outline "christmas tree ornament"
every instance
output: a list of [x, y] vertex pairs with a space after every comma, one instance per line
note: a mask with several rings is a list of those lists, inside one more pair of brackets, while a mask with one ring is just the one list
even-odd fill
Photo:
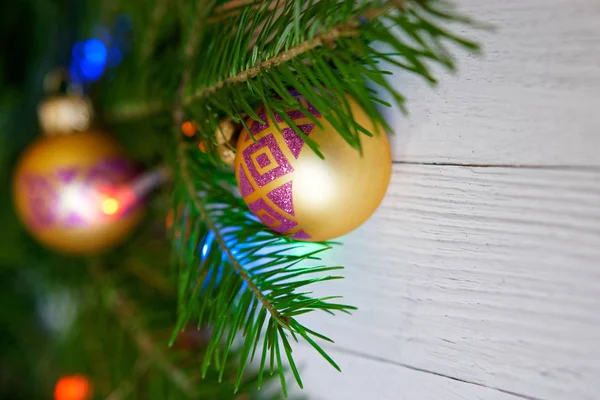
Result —
[[[131, 185], [137, 174], [133, 164], [126, 156], [115, 140], [98, 130], [87, 129], [82, 132], [72, 133], [81, 127], [86, 115], [91, 118], [91, 112], [80, 114], [84, 104], [89, 104], [86, 99], [74, 100], [71, 95], [64, 98], [53, 98], [49, 100], [54, 106], [43, 104], [40, 108], [40, 121], [45, 134], [26, 149], [16, 167], [13, 183], [13, 193], [17, 214], [33, 236], [43, 244], [58, 251], [77, 254], [98, 253], [122, 242], [140, 220], [141, 210], [138, 193], [140, 189]], [[147, 190], [148, 182], [142, 179], [142, 189]], [[76, 104], [75, 108], [68, 112], [67, 104]], [[54, 120], [50, 124], [48, 118]], [[72, 118], [75, 113], [78, 117]]]
[[[214, 135], [217, 154], [223, 163], [229, 166], [233, 167], [235, 159], [235, 149], [238, 137], [241, 131], [242, 125], [235, 122], [229, 117], [224, 117], [219, 123]], [[206, 152], [206, 144], [201, 139], [198, 143], [198, 147], [202, 152]]]
[[241, 131], [242, 125], [234, 122], [231, 118], [227, 117], [220, 121], [219, 125], [215, 133], [215, 136], [218, 144], [217, 151], [220, 158], [226, 165], [233, 167], [235, 160], [235, 152], [234, 150], [236, 146], [237, 140]]
[[266, 225], [275, 231], [300, 240], [317, 241], [329, 240], [350, 232], [366, 221], [374, 212], [384, 197], [390, 180], [392, 164], [390, 144], [383, 128], [374, 125], [363, 109], [351, 97], [347, 98], [354, 120], [374, 135], [372, 137], [361, 135], [362, 153], [352, 148], [321, 114], [303, 98], [298, 97], [301, 103], [322, 124], [321, 129], [300, 110], [286, 110], [287, 114], [304, 134], [317, 143], [325, 159], [319, 158], [296, 132], [286, 124], [280, 116], [275, 114], [275, 120], [268, 116], [264, 108], [256, 111], [263, 121], [247, 120], [250, 132], [243, 130], [238, 140], [234, 168], [241, 195], [251, 211]]
[[54, 396], [54, 400], [88, 400], [92, 398], [92, 386], [88, 378], [82, 375], [63, 376], [58, 382], [55, 387]]

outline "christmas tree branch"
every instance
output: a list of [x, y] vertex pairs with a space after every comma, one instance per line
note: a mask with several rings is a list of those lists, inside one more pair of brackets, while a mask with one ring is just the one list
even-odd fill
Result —
[[379, 17], [393, 9], [403, 9], [405, 6], [405, 0], [389, 0], [382, 5], [376, 8], [367, 10], [363, 15], [356, 16], [317, 35], [313, 38], [307, 40], [283, 52], [265, 60], [245, 70], [241, 71], [235, 75], [226, 78], [208, 87], [196, 91], [185, 98], [184, 104], [189, 105], [195, 101], [200, 99], [213, 93], [227, 85], [243, 83], [258, 76], [271, 68], [301, 56], [311, 50], [324, 45], [331, 46], [337, 40], [344, 37], [357, 37], [360, 33], [360, 26], [365, 23]]
[[[182, 104], [189, 106], [196, 101], [215, 93], [220, 89], [228, 85], [240, 84], [257, 77], [263, 72], [305, 54], [309, 51], [324, 45], [331, 46], [339, 39], [346, 37], [357, 37], [360, 33], [360, 27], [367, 22], [378, 18], [394, 9], [404, 9], [407, 0], [388, 0], [374, 8], [367, 9], [364, 13], [355, 16], [307, 40], [302, 42], [283, 52], [266, 59], [232, 76], [227, 77], [207, 87], [195, 90], [192, 94], [185, 96]], [[106, 111], [106, 118], [112, 123], [119, 123], [139, 119], [166, 112], [170, 109], [167, 104], [153, 103], [136, 103], [115, 106]], [[191, 60], [193, 51], [197, 52], [196, 45], [199, 39], [196, 35], [198, 31], [200, 18], [195, 20], [195, 28], [191, 31], [196, 33], [191, 37], [185, 49], [186, 60], [188, 60], [188, 68], [184, 68], [184, 74], [190, 74], [189, 61]], [[215, 12], [220, 15], [234, 7], [238, 10], [244, 10], [244, 5], [254, 10], [258, 7], [256, 2], [250, 1], [232, 1], [223, 6], [217, 8]], [[185, 89], [189, 84], [189, 75], [181, 80], [186, 85], [180, 85], [179, 90]], [[210, 19], [213, 23], [222, 19]], [[280, 8], [282, 6], [278, 1], [275, 5]], [[219, 25], [215, 23], [213, 28], [218, 29]], [[268, 9], [273, 10], [273, 4]], [[207, 6], [204, 10], [211, 8]]]
[[99, 264], [98, 262], [91, 262], [89, 268], [91, 275], [104, 286], [106, 307], [114, 314], [121, 325], [129, 334], [136, 345], [142, 356], [150, 360], [168, 376], [172, 383], [184, 393], [191, 397], [194, 392], [194, 384], [182, 370], [175, 366], [138, 321], [136, 315], [139, 315], [134, 306], [123, 293], [115, 288], [107, 274]]
[[207, 225], [209, 230], [215, 235], [215, 239], [219, 244], [220, 247], [224, 252], [228, 260], [256, 297], [275, 319], [284, 326], [288, 325], [282, 316], [266, 298], [258, 287], [254, 283], [244, 268], [240, 264], [232, 253], [232, 251], [227, 244], [220, 231], [211, 218], [201, 201], [196, 194], [196, 192], [188, 166], [189, 160], [186, 151], [187, 143], [181, 142], [179, 146], [179, 157], [181, 169], [181, 176], [187, 190], [192, 203], [195, 209], [200, 215], [202, 219]]
[[[304, 11], [308, 16], [301, 23], [312, 24], [320, 29], [307, 28], [307, 33], [299, 36], [289, 28], [298, 18], [290, 11], [295, 0], [283, 0], [283, 14], [276, 23], [269, 19], [271, 11], [258, 8], [256, 3], [244, 3], [236, 8], [238, 17], [208, 24], [211, 32], [230, 31], [230, 46], [214, 46], [203, 50], [195, 46], [195, 55], [186, 58], [187, 62], [185, 85], [178, 88], [186, 94], [182, 102], [187, 111], [197, 114], [202, 133], [210, 140], [215, 127], [204, 122], [215, 117], [198, 112], [203, 108], [214, 110], [238, 120], [243, 113], [252, 115], [258, 97], [264, 105], [274, 90], [281, 98], [278, 86], [294, 87], [306, 97], [317, 87], [322, 86], [331, 92], [337, 87], [356, 98], [371, 118], [387, 127], [372, 102], [386, 103], [374, 97], [367, 84], [379, 86], [391, 94], [397, 104], [403, 109], [404, 98], [385, 80], [386, 71], [381, 69], [380, 60], [405, 70], [422, 76], [431, 83], [436, 83], [426, 61], [436, 62], [454, 70], [454, 63], [444, 45], [444, 41], [453, 42], [473, 52], [479, 51], [477, 45], [442, 28], [439, 23], [450, 21], [474, 26], [473, 21], [458, 14], [439, 1], [396, 0], [376, 1], [363, 4], [358, 8], [351, 6], [340, 11], [335, 23], [330, 23], [330, 17], [324, 11], [336, 12], [342, 4], [322, 0], [311, 4]], [[170, 108], [165, 104], [125, 104], [110, 109], [107, 114], [110, 122], [119, 123], [165, 112]], [[355, 147], [358, 142], [355, 131], [360, 128], [345, 125], [347, 111], [334, 101], [323, 99], [319, 102], [339, 113], [335, 118], [340, 121], [332, 125]], [[373, 40], [391, 48], [389, 52], [381, 52], [369, 46]], [[393, 36], [383, 20], [399, 28], [403, 34]], [[289, 79], [294, 75], [305, 85], [304, 89]], [[248, 26], [250, 31], [239, 28], [240, 22]], [[347, 0], [341, 3], [355, 4], [355, 0]], [[192, 47], [188, 40], [186, 54]], [[233, 55], [238, 55], [240, 60], [232, 59]]]
[[[242, 337], [238, 383], [249, 360], [253, 359], [261, 340], [263, 341], [259, 382], [262, 378], [269, 349], [285, 354], [298, 383], [302, 384], [292, 357], [292, 349], [288, 335], [295, 341], [301, 336], [327, 359], [335, 368], [340, 369], [309, 335], [325, 340], [329, 339], [301, 325], [294, 317], [316, 310], [332, 313], [336, 311], [347, 312], [355, 308], [331, 302], [335, 297], [314, 298], [299, 290], [311, 284], [339, 278], [338, 276], [311, 276], [338, 270], [342, 267], [315, 266], [311, 267], [301, 264], [307, 261], [318, 260], [317, 255], [330, 247], [321, 244], [299, 245], [268, 231], [257, 221], [249, 216], [243, 201], [234, 195], [224, 182], [229, 178], [230, 172], [211, 165], [194, 146], [182, 142], [178, 148], [179, 186], [175, 191], [175, 209], [185, 211], [178, 213], [174, 227], [174, 246], [180, 250], [180, 288], [183, 292], [180, 298], [178, 330], [185, 326], [192, 317], [198, 318], [199, 323], [207, 323], [213, 328], [213, 334], [205, 358], [203, 370], [215, 359], [217, 369], [222, 370], [238, 332]], [[282, 359], [271, 359], [271, 372], [276, 365], [283, 381]], [[188, 226], [195, 227], [182, 238], [181, 233], [186, 232]]]
[[[273, 317], [283, 324], [281, 317], [277, 311], [267, 300], [249, 277], [247, 273], [234, 256], [225, 241], [219, 230], [198, 197], [191, 176], [189, 169], [189, 158], [186, 152], [187, 144], [181, 140], [183, 135], [179, 129], [175, 129], [175, 136], [178, 144], [178, 157], [181, 177], [191, 202], [203, 221], [214, 235], [222, 250], [241, 278], [245, 281], [249, 288]], [[187, 46], [185, 48], [186, 66], [184, 70], [181, 83], [178, 90], [178, 99], [173, 111], [173, 116], [175, 124], [178, 128], [183, 122], [183, 93], [189, 82], [191, 71], [191, 61], [197, 46], [200, 35], [198, 32], [201, 26], [198, 22], [192, 30]]]
[[155, 0], [153, 12], [151, 13], [150, 20], [148, 21], [144, 37], [142, 41], [141, 56], [141, 62], [148, 62], [155, 45], [157, 37], [157, 32], [161, 21], [168, 10], [169, 0]]
[[144, 357], [140, 357], [137, 361], [133, 369], [131, 379], [125, 381], [117, 388], [110, 393], [106, 398], [106, 400], [124, 400], [128, 398], [132, 394], [135, 389], [136, 385], [136, 381], [147, 371], [151, 364], [150, 359]]

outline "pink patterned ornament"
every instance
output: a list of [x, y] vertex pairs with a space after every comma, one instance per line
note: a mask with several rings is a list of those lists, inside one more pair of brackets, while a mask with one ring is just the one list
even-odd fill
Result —
[[256, 113], [263, 121], [248, 120], [246, 125], [250, 127], [250, 132], [242, 131], [238, 143], [234, 168], [241, 195], [251, 211], [267, 226], [277, 232], [300, 240], [325, 241], [346, 234], [366, 221], [379, 205], [385, 194], [391, 175], [391, 151], [387, 137], [380, 127], [375, 127], [354, 99], [348, 98], [355, 121], [373, 133], [374, 137], [362, 136], [362, 154], [351, 147], [344, 140], [314, 107], [296, 93], [297, 97], [314, 118], [318, 118], [323, 128], [318, 127], [300, 110], [288, 110], [287, 114], [297, 125], [305, 136], [317, 143], [326, 159], [320, 159], [305, 143], [303, 136], [299, 135], [276, 114], [273, 121], [262, 108]]
[[91, 254], [101, 252], [121, 243], [137, 224], [141, 216], [141, 203], [135, 200], [132, 184], [137, 173], [131, 161], [126, 157], [118, 144], [108, 135], [94, 130], [66, 135], [45, 136], [38, 139], [25, 151], [17, 165], [14, 179], [13, 196], [17, 213], [25, 226], [38, 241], [57, 251], [76, 254]]

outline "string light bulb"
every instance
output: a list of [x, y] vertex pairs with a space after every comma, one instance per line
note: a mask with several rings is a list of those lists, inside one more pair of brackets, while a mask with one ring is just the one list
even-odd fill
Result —
[[92, 391], [92, 386], [88, 378], [82, 375], [74, 375], [72, 376], [67, 376], [63, 377], [57, 382], [54, 393], [54, 400], [86, 400], [91, 399]]
[[197, 130], [196, 126], [193, 122], [189, 121], [186, 121], [182, 123], [181, 128], [182, 131], [185, 136], [189, 137], [193, 137], [195, 134]]
[[116, 215], [120, 208], [119, 201], [114, 198], [110, 197], [103, 200], [101, 206], [102, 212], [107, 215], [111, 216], [112, 215]]
[[107, 187], [100, 189], [104, 196], [100, 202], [100, 209], [104, 215], [109, 216], [121, 215], [137, 205], [146, 198], [149, 193], [166, 182], [170, 179], [170, 171], [164, 167], [160, 167], [143, 174], [126, 185], [122, 185], [116, 188], [111, 188]]

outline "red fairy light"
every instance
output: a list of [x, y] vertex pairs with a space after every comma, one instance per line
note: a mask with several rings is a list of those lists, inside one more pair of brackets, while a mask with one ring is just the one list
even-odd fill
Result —
[[138, 199], [135, 193], [127, 186], [124, 185], [117, 188], [106, 187], [100, 188], [99, 193], [100, 193], [99, 204], [99, 208], [104, 215], [112, 217], [116, 216], [120, 216], [132, 209], [138, 204]]
[[168, 180], [170, 176], [170, 172], [164, 168], [158, 168], [158, 169], [145, 173], [127, 184], [116, 187], [104, 187], [99, 190], [102, 197], [100, 201], [100, 208], [103, 213], [108, 216], [120, 216], [136, 207], [150, 192], [158, 187]]
[[66, 376], [61, 378], [57, 383], [55, 388], [54, 397], [55, 400], [87, 400], [91, 398], [92, 386], [87, 377], [80, 375], [75, 375], [71, 376]]

